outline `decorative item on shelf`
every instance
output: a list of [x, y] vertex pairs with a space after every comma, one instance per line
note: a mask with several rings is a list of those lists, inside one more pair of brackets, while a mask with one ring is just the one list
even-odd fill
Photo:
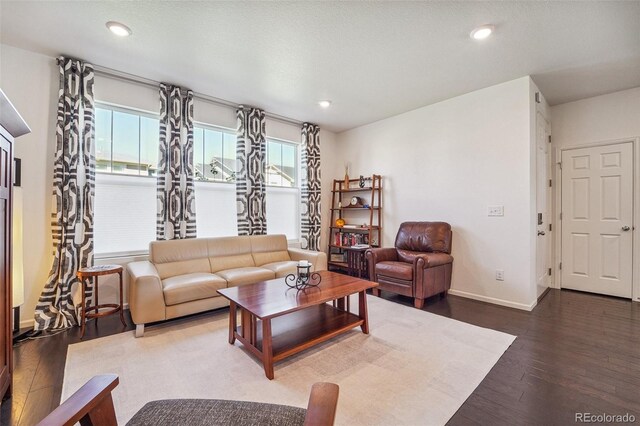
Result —
[[369, 204], [365, 204], [361, 207], [366, 208], [367, 208], [367, 209], [371, 207]]
[[342, 189], [349, 189], [350, 185], [350, 181], [348, 171], [349, 173], [349, 164], [347, 161], [345, 164], [345, 171], [344, 184], [344, 188]]
[[350, 207], [362, 207], [363, 205], [363, 203], [360, 197], [356, 196], [355, 196], [351, 198], [350, 203]]
[[364, 188], [365, 184], [365, 179], [363, 175], [360, 175], [359, 178], [359, 186], [360, 188]]
[[342, 203], [340, 200], [338, 203], [338, 208], [342, 208]]
[[330, 261], [333, 262], [345, 262], [345, 253], [332, 253], [330, 257]]
[[288, 274], [285, 278], [285, 283], [291, 288], [295, 288], [298, 290], [303, 290], [309, 287], [318, 287], [321, 282], [321, 276], [317, 272], [311, 273], [311, 264], [306, 260], [300, 260], [296, 268], [297, 270], [297, 274]]
[[343, 227], [345, 224], [345, 220], [341, 218], [337, 218], [335, 222], [336, 227]]

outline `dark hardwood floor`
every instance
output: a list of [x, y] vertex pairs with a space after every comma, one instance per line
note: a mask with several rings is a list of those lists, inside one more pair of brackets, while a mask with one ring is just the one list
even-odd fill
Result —
[[[640, 304], [624, 300], [569, 291], [551, 290], [531, 313], [451, 296], [443, 300], [437, 297], [427, 300], [424, 310], [458, 320], [516, 335], [516, 340], [450, 421], [449, 425], [558, 425], [575, 424], [575, 412], [616, 415], [631, 414], [640, 424]], [[12, 398], [2, 403], [0, 421], [2, 425], [33, 425], [59, 403], [67, 346], [79, 341], [79, 328], [49, 338], [24, 342], [15, 348], [14, 394]], [[85, 340], [121, 332], [124, 328], [115, 316], [100, 319], [98, 324], [89, 324]], [[413, 300], [400, 296], [384, 295], [389, 299], [411, 306]], [[127, 329], [134, 329], [127, 312]]]

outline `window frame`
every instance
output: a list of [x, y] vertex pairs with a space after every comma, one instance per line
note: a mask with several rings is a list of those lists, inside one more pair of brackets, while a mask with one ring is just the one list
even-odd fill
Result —
[[[96, 169], [96, 173], [119, 176], [123, 175], [127, 176], [151, 179], [157, 179], [157, 176], [152, 176], [139, 174], [113, 173], [113, 166], [113, 112], [118, 112], [126, 114], [135, 115], [142, 117], [159, 120], [160, 118], [160, 114], [137, 108], [124, 106], [108, 102], [100, 101], [95, 101], [94, 109], [105, 109], [111, 111], [110, 133], [111, 137], [110, 154], [110, 171], [103, 171]], [[141, 131], [140, 118], [138, 118], [138, 172], [140, 172], [141, 146]], [[95, 129], [95, 122], [94, 124], [94, 131]]]
[[[266, 136], [265, 140], [267, 147], [265, 154], [266, 157], [265, 166], [268, 165], [268, 154], [269, 156], [268, 147], [269, 141], [277, 142], [282, 145], [288, 145], [293, 146], [295, 150], [294, 161], [294, 176], [293, 176], [295, 185], [290, 187], [282, 185], [272, 185], [266, 184], [267, 187], [283, 188], [292, 189], [294, 188], [301, 189], [301, 164], [300, 151], [301, 143], [295, 142], [280, 138]], [[281, 151], [281, 159], [282, 157], [282, 149]]]
[[[205, 130], [216, 131], [223, 133], [222, 146], [222, 151], [223, 159], [224, 161], [224, 133], [231, 133], [236, 134], [236, 129], [211, 124], [199, 121], [194, 121], [193, 128], [194, 126], [194, 132], [196, 127], [201, 128]], [[194, 182], [207, 183], [217, 183], [221, 184], [234, 185], [236, 184], [235, 180], [231, 182], [224, 180], [219, 180], [209, 179], [201, 180], [196, 178], [195, 173], [195, 157], [194, 159]], [[203, 149], [205, 149], [204, 132], [203, 133]], [[237, 137], [236, 139], [236, 151], [237, 149]], [[202, 158], [204, 162], [204, 155]], [[235, 169], [234, 172], [238, 172]], [[194, 142], [195, 145], [195, 139]], [[194, 153], [195, 156], [195, 150]]]

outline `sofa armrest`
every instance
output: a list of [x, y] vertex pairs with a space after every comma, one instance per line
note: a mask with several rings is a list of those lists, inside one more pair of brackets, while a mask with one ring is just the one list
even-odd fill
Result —
[[327, 270], [327, 258], [326, 253], [317, 251], [306, 250], [294, 248], [289, 248], [288, 250], [291, 260], [296, 261], [303, 260], [307, 260], [311, 263], [313, 267], [313, 271], [320, 271]]
[[132, 319], [135, 324], [143, 324], [162, 320], [166, 319], [165, 308], [165, 303], [162, 282], [154, 265], [148, 261], [142, 261], [138, 262], [132, 262], [127, 265], [127, 269], [129, 276], [128, 301]]

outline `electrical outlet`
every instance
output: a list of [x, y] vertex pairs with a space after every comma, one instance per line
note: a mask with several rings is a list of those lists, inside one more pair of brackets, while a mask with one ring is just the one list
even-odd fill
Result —
[[493, 217], [500, 217], [504, 216], [504, 206], [502, 205], [495, 205], [491, 206], [488, 206], [488, 216]]
[[498, 270], [500, 269], [496, 270], [496, 277], [495, 279], [499, 281], [504, 281], [504, 270]]

